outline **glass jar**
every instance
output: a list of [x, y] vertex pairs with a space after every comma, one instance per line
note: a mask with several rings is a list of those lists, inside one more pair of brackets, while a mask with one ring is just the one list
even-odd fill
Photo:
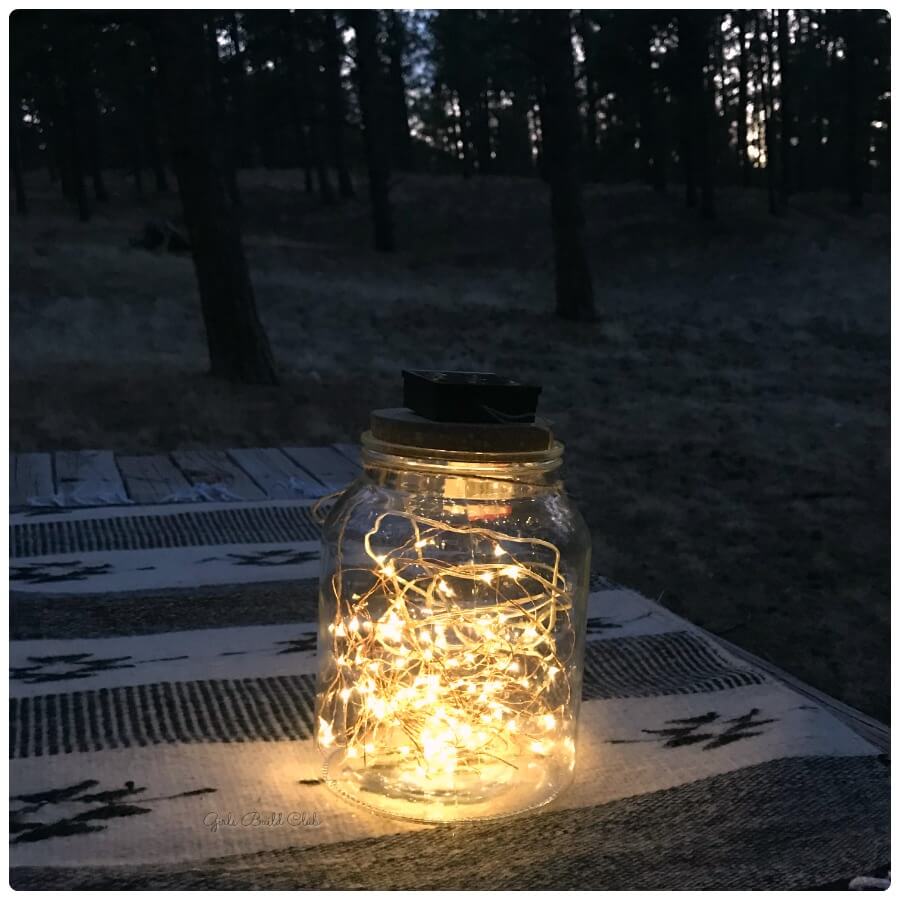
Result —
[[587, 529], [557, 476], [564, 448], [547, 433], [546, 448], [524, 452], [475, 451], [392, 444], [369, 432], [363, 435], [363, 473], [340, 497], [325, 520], [320, 594], [319, 667], [316, 704], [317, 744], [326, 755], [323, 780], [337, 793], [386, 815], [428, 822], [450, 822], [511, 815], [549, 803], [572, 780], [582, 678], [590, 545]]

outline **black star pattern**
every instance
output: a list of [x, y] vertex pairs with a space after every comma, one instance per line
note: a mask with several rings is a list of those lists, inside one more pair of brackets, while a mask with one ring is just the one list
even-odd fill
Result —
[[618, 622], [613, 621], [604, 617], [592, 617], [587, 619], [586, 630], [588, 634], [598, 633], [609, 630], [618, 629], [624, 626], [648, 617], [652, 614], [648, 612], [629, 619]]
[[622, 744], [659, 741], [666, 749], [698, 744], [704, 751], [717, 749], [738, 741], [758, 736], [764, 733], [764, 726], [779, 720], [772, 718], [758, 718], [761, 710], [754, 708], [747, 713], [734, 718], [724, 719], [716, 712], [710, 712], [694, 717], [666, 720], [662, 729], [642, 729], [642, 733], [657, 736], [649, 739], [621, 740], [611, 740], [607, 743]]
[[130, 656], [107, 658], [96, 657], [91, 653], [78, 653], [65, 655], [45, 656], [28, 656], [27, 660], [31, 665], [10, 667], [10, 679], [30, 684], [72, 680], [88, 678], [107, 671], [135, 667]]
[[112, 565], [108, 563], [93, 565], [88, 565], [76, 560], [71, 562], [53, 562], [30, 564], [10, 567], [10, 580], [34, 584], [50, 583], [66, 581], [82, 581], [98, 575], [110, 574], [113, 570]]
[[[294, 565], [319, 558], [319, 551], [299, 551], [288, 548], [277, 548], [268, 550], [244, 553], [229, 553], [224, 559], [232, 560], [234, 565], [245, 566], [269, 567]], [[201, 563], [219, 561], [223, 557], [208, 557], [198, 561]]]
[[317, 637], [315, 631], [301, 635], [297, 638], [289, 640], [276, 642], [276, 645], [286, 647], [284, 649], [277, 651], [278, 655], [302, 652], [314, 652], [316, 649]]
[[622, 626], [603, 617], [592, 617], [587, 619], [586, 630], [588, 634], [593, 634], [602, 632], [607, 630], [618, 629]]
[[20, 511], [20, 514], [27, 517], [35, 517], [55, 515], [71, 515], [82, 511], [77, 507], [66, 507], [57, 505], [53, 503], [47, 503], [44, 505], [36, 505]]
[[[11, 796], [11, 802], [22, 804], [10, 812], [11, 843], [35, 842], [57, 837], [85, 834], [105, 830], [108, 820], [152, 813], [150, 804], [216, 792], [214, 788], [202, 788], [162, 797], [145, 798], [146, 787], [137, 787], [133, 781], [128, 781], [120, 788], [92, 791], [101, 784], [96, 780], [88, 779], [64, 788], [51, 789], [39, 792]], [[86, 808], [81, 812], [47, 821], [36, 820], [30, 817], [52, 810], [62, 804], [83, 804]]]

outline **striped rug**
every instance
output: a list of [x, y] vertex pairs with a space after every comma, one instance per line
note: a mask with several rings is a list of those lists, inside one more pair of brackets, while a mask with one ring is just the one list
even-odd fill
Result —
[[730, 652], [656, 603], [598, 578], [589, 599], [583, 704], [575, 785], [543, 811], [506, 821], [449, 828], [386, 820], [338, 800], [319, 781], [322, 761], [312, 741], [316, 659], [317, 532], [306, 500], [206, 505], [203, 509], [128, 507], [15, 515], [11, 527], [10, 764], [11, 880], [14, 887], [44, 889], [411, 889], [747, 889], [815, 887], [885, 870], [889, 863], [888, 770], [881, 751], [826, 710]]

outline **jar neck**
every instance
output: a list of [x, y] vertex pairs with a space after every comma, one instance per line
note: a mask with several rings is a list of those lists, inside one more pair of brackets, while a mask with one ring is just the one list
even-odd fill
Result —
[[531, 496], [560, 488], [559, 470], [562, 460], [563, 446], [557, 442], [548, 450], [532, 453], [487, 454], [480, 453], [469, 454], [458, 451], [446, 451], [389, 445], [363, 435], [362, 463], [368, 478], [379, 485], [395, 490], [439, 495], [448, 498], [472, 500], [508, 499]]

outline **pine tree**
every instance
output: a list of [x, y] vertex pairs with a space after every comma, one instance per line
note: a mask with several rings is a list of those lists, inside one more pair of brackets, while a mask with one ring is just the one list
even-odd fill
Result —
[[561, 318], [587, 322], [594, 317], [593, 287], [585, 247], [581, 191], [577, 174], [577, 139], [576, 106], [570, 20], [568, 11], [532, 11], [530, 15], [531, 49], [536, 62], [541, 89], [539, 98], [543, 141], [543, 159], [551, 193], [551, 213], [555, 268], [556, 311]]
[[363, 134], [369, 181], [369, 191], [372, 210], [375, 249], [382, 252], [392, 252], [395, 248], [394, 226], [389, 193], [390, 165], [390, 140], [387, 125], [384, 78], [377, 46], [378, 14], [371, 10], [359, 10], [352, 13], [351, 19], [356, 35], [356, 59], [359, 102], [362, 118]]
[[163, 86], [173, 164], [190, 241], [206, 331], [212, 375], [250, 384], [275, 384], [276, 378], [271, 350], [256, 309], [255, 299], [237, 220], [226, 195], [225, 176], [213, 147], [213, 109], [202, 13], [186, 12], [176, 15], [158, 11], [152, 19]]

